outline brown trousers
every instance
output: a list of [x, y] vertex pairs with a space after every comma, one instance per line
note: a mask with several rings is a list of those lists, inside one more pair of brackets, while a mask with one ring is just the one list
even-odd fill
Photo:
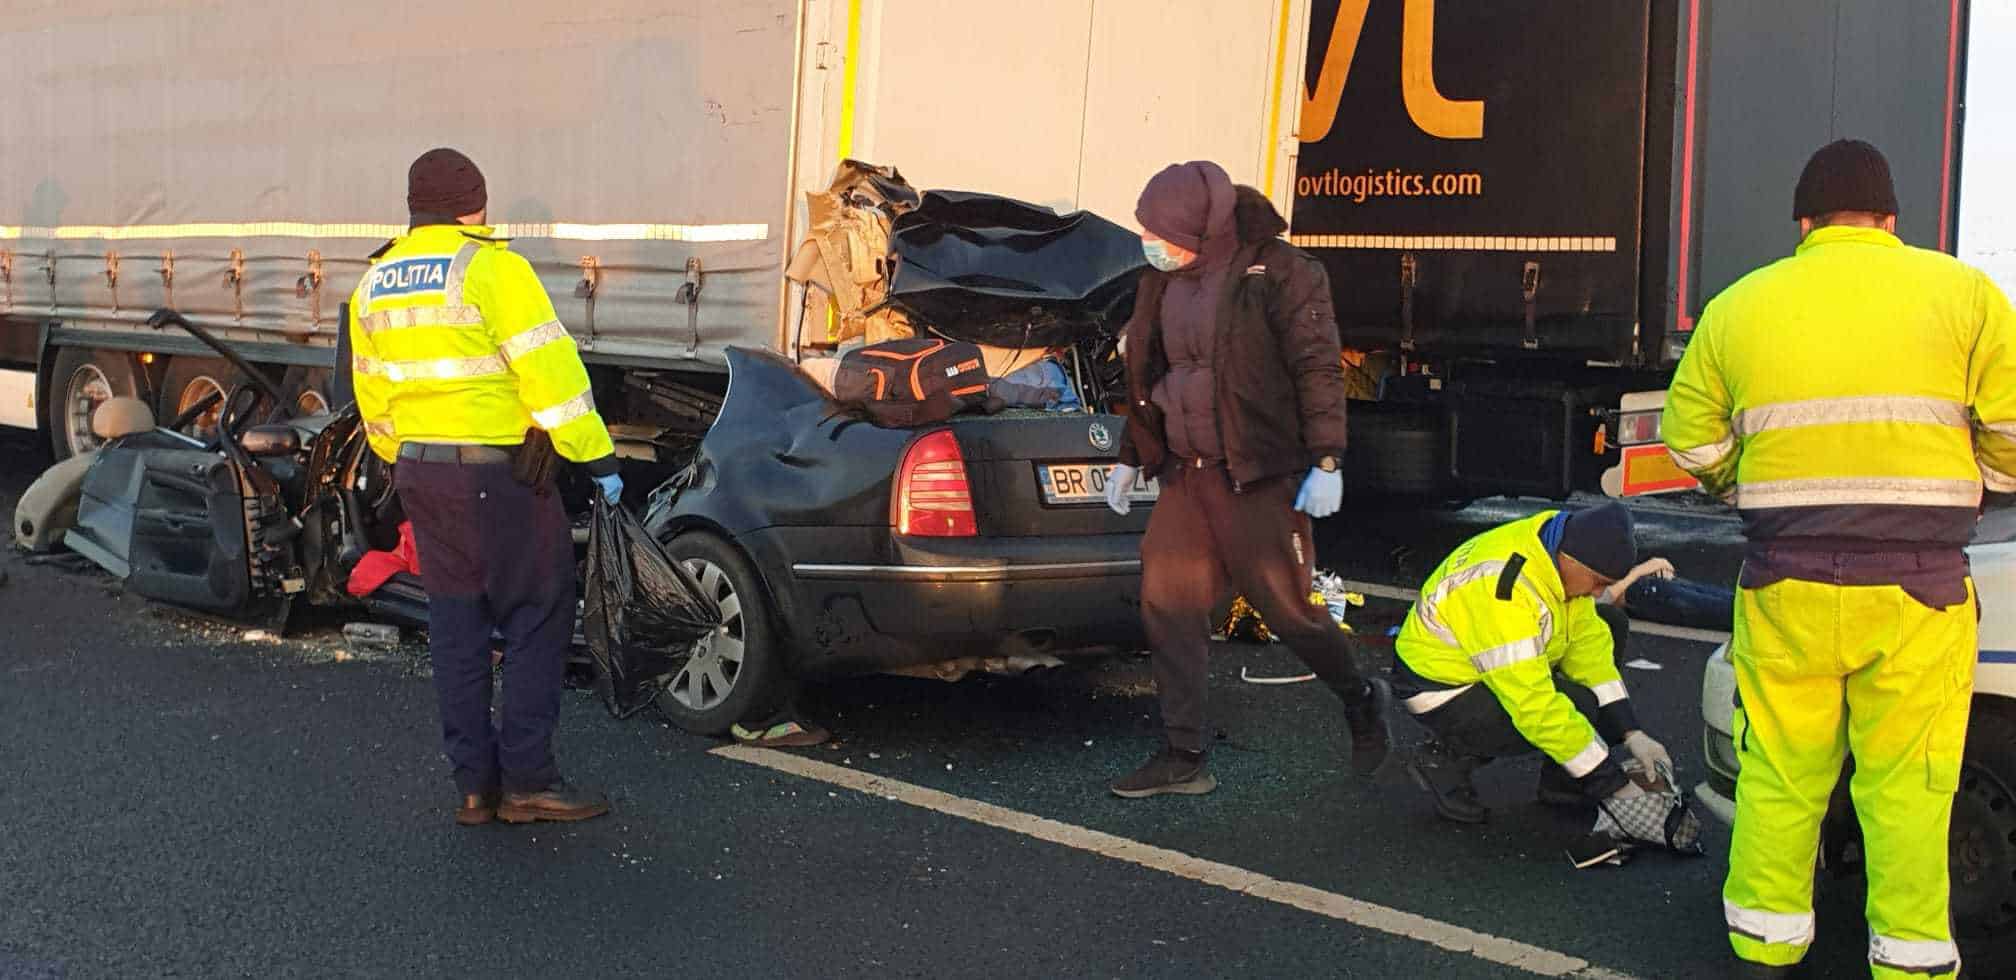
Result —
[[1246, 486], [1236, 494], [1224, 467], [1172, 468], [1161, 476], [1162, 488], [1143, 542], [1143, 614], [1167, 741], [1172, 748], [1203, 752], [1212, 612], [1235, 591], [1247, 599], [1271, 630], [1339, 696], [1355, 703], [1365, 684], [1352, 658], [1352, 644], [1323, 607], [1309, 603], [1315, 549], [1310, 518], [1292, 508], [1300, 477], [1287, 475]]

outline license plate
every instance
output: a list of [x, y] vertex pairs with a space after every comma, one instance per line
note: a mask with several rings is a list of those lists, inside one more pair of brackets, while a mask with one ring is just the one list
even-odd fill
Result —
[[[1099, 503], [1104, 501], [1107, 483], [1113, 468], [1113, 464], [1038, 464], [1034, 467], [1045, 504]], [[1153, 501], [1159, 497], [1159, 481], [1147, 480], [1144, 485], [1139, 482], [1129, 495], [1131, 500], [1139, 502]]]

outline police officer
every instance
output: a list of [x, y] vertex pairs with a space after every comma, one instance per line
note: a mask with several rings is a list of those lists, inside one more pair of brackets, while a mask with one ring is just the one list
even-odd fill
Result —
[[[1481, 823], [1489, 816], [1471, 781], [1476, 768], [1494, 759], [1540, 751], [1545, 757], [1538, 794], [1543, 803], [1574, 804], [1642, 793], [1611, 757], [1610, 744], [1622, 743], [1647, 773], [1673, 764], [1665, 748], [1641, 730], [1616, 662], [1629, 622], [1615, 606], [1599, 606], [1594, 597], [1657, 566], [1637, 566], [1630, 511], [1613, 502], [1575, 513], [1549, 511], [1487, 531], [1460, 546], [1431, 574], [1397, 636], [1393, 687], [1404, 708], [1436, 735], [1430, 747], [1408, 765], [1411, 779], [1435, 797], [1437, 815], [1456, 822]], [[1593, 722], [1555, 685], [1555, 672], [1593, 693], [1598, 707]]]
[[1737, 597], [1730, 658], [1737, 677], [1740, 774], [1724, 910], [1733, 950], [1753, 976], [1779, 975], [1801, 960], [1815, 933], [1811, 894], [1819, 828], [1847, 752], [1856, 760], [1850, 787], [1867, 851], [1869, 962], [1877, 977], [1947, 976], [1960, 968], [1948, 918], [1948, 829], [1966, 733], [1976, 648], [1976, 607], [1965, 554], [1984, 489], [2016, 490], [2016, 322], [2007, 299], [1982, 273], [1942, 253], [1905, 246], [1895, 235], [1898, 205], [1886, 159], [1867, 142], [1839, 140], [1815, 152], [1797, 181], [1793, 211], [1803, 238], [1794, 255], [1753, 272], [1717, 296], [1704, 311], [1668, 394], [1662, 434], [1675, 460], [1740, 511], [1749, 545]]
[[[514, 478], [514, 458], [533, 431], [543, 432], [563, 458], [584, 464], [611, 502], [622, 493], [616, 458], [578, 352], [529, 263], [491, 235], [484, 178], [474, 163], [453, 149], [432, 149], [409, 169], [410, 231], [379, 250], [351, 299], [350, 341], [357, 402], [374, 452], [395, 464], [395, 487], [413, 529], [430, 607], [430, 647], [445, 747], [462, 800], [457, 824], [589, 819], [609, 811], [607, 798], [563, 781], [551, 748], [576, 604], [574, 557], [568, 518], [551, 486], [527, 486]], [[492, 727], [492, 630], [504, 637], [504, 699], [498, 727]]]

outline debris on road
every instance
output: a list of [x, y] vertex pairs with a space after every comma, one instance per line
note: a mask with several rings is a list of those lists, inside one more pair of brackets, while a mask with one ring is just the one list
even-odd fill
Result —
[[376, 648], [389, 650], [397, 648], [401, 640], [401, 631], [397, 626], [389, 624], [359, 621], [345, 624], [342, 629], [343, 636], [354, 646], [362, 648]]
[[1299, 675], [1277, 676], [1256, 676], [1251, 674], [1248, 667], [1242, 666], [1240, 670], [1240, 678], [1243, 682], [1258, 685], [1290, 685], [1314, 680], [1316, 676], [1313, 672]]
[[1643, 658], [1635, 658], [1624, 665], [1634, 669], [1650, 671], [1658, 671], [1663, 670], [1663, 666], [1659, 663]]

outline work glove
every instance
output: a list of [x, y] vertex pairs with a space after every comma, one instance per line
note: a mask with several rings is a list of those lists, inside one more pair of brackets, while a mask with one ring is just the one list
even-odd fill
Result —
[[620, 503], [624, 485], [621, 476], [617, 474], [594, 476], [595, 482], [599, 485], [607, 501], [612, 505]]
[[1647, 775], [1654, 774], [1663, 770], [1673, 772], [1673, 762], [1665, 747], [1640, 730], [1633, 730], [1625, 736], [1624, 746]]
[[1312, 468], [1302, 485], [1294, 504], [1294, 508], [1314, 518], [1326, 518], [1336, 513], [1341, 508], [1342, 486], [1341, 472], [1327, 471], [1320, 468]]
[[1115, 466], [1108, 476], [1105, 489], [1105, 499], [1108, 507], [1118, 515], [1125, 516], [1130, 513], [1132, 501], [1130, 496], [1138, 477], [1138, 468], [1124, 464], [1120, 464]]

